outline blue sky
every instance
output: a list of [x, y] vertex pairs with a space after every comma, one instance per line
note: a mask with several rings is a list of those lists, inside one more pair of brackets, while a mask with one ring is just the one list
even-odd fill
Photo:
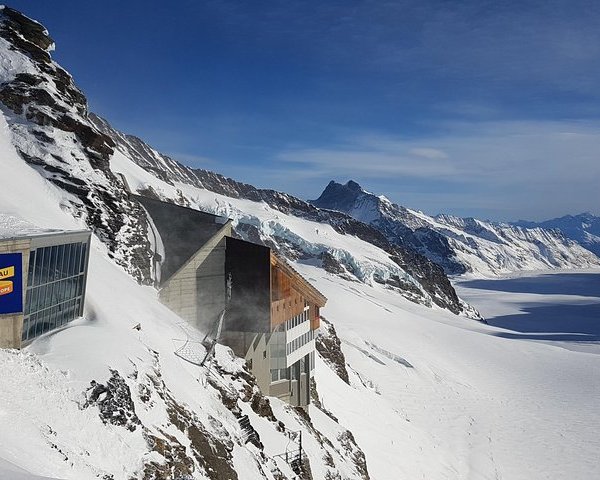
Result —
[[311, 1], [108, 1], [100, 2], [55, 1], [16, 1], [9, 4], [44, 23], [57, 43], [54, 58], [70, 71], [89, 99], [91, 109], [122, 130], [139, 136], [156, 148], [191, 166], [210, 169], [255, 185], [290, 192], [302, 198], [316, 198], [329, 180], [355, 180], [371, 191], [385, 194], [396, 202], [434, 214], [441, 212], [503, 220], [522, 218], [540, 219], [587, 210], [600, 215], [600, 2], [568, 1]]

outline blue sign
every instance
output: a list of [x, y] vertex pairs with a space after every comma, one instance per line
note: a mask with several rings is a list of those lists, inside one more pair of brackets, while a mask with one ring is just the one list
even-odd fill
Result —
[[0, 254], [0, 314], [19, 313], [23, 311], [22, 271], [22, 253], [11, 253], [9, 254]]

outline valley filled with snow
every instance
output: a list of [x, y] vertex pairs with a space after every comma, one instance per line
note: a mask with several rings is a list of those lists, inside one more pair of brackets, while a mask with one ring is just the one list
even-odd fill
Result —
[[542, 342], [573, 350], [600, 354], [600, 271], [596, 269], [584, 269], [580, 270], [560, 270], [520, 273], [493, 279], [463, 279], [458, 281], [455, 286], [462, 297], [479, 308], [489, 324], [503, 329], [494, 334], [504, 338]]
[[[489, 326], [411, 304], [385, 291], [332, 279], [311, 267], [300, 267], [332, 301], [323, 314], [334, 322], [348, 363], [351, 387], [332, 381], [331, 370], [317, 368], [317, 380], [324, 405], [354, 432], [367, 457], [374, 479], [420, 478], [433, 479], [592, 479], [597, 477], [600, 421], [600, 356], [591, 352], [598, 347], [597, 335], [588, 331], [589, 352], [576, 351], [579, 339], [572, 342], [573, 348], [565, 348], [565, 333], [583, 333], [568, 325], [586, 322], [598, 332], [598, 317], [565, 317], [562, 326], [554, 319], [547, 329], [559, 333], [555, 346], [540, 342], [533, 336], [510, 333], [500, 326], [503, 318], [525, 312], [533, 302], [560, 310], [579, 305], [590, 305], [598, 312], [598, 270], [584, 273], [561, 294], [559, 277], [544, 294], [545, 276], [528, 278], [528, 285], [537, 285], [535, 294], [507, 293], [499, 284], [497, 289], [480, 289], [477, 282], [465, 282], [459, 289], [460, 294], [487, 315]], [[504, 280], [517, 288], [525, 279], [517, 277], [514, 284]], [[590, 284], [584, 275], [594, 275], [594, 282]]]

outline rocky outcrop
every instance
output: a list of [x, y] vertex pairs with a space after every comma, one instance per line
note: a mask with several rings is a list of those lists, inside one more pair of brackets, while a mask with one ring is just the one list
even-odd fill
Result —
[[319, 332], [316, 338], [316, 348], [319, 354], [329, 366], [345, 383], [349, 384], [349, 378], [346, 366], [345, 357], [341, 349], [341, 342], [332, 323], [321, 316], [321, 326]]
[[85, 408], [96, 406], [99, 408], [100, 416], [103, 422], [125, 427], [131, 431], [135, 431], [141, 422], [135, 412], [135, 408], [130, 389], [125, 381], [116, 370], [111, 370], [111, 376], [105, 385], [92, 380], [91, 384], [86, 393], [86, 401], [83, 406]]
[[13, 9], [5, 6], [0, 12], [0, 39], [5, 42], [3, 54], [12, 65], [19, 65], [20, 69], [0, 69], [0, 101], [13, 135], [15, 147], [24, 160], [51, 182], [66, 193], [65, 203], [75, 216], [82, 217], [109, 249], [110, 255], [140, 281], [150, 283], [149, 243], [147, 239], [147, 219], [141, 206], [128, 198], [121, 181], [110, 169], [110, 159], [114, 152], [115, 143], [110, 137], [97, 129], [88, 119], [87, 100], [68, 73], [52, 60], [50, 52], [55, 44], [44, 27]]

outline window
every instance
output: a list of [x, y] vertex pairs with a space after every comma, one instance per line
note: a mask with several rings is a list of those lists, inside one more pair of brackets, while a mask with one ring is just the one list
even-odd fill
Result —
[[290, 369], [288, 368], [284, 368], [282, 369], [271, 369], [271, 381], [274, 382], [282, 380], [289, 380], [290, 378]]
[[65, 245], [65, 257], [63, 265], [63, 278], [69, 277], [70, 265], [73, 260], [72, 257], [73, 245], [71, 244], [67, 244], [69, 245]]
[[50, 330], [61, 326], [72, 320], [81, 314], [84, 291], [87, 254], [87, 243], [78, 243], [64, 244], [38, 248], [31, 251], [28, 275], [28, 286], [24, 311], [23, 340], [29, 340]]
[[85, 269], [85, 263], [86, 257], [87, 245], [85, 244], [81, 244], [81, 255], [80, 262], [79, 273], [83, 273]]

